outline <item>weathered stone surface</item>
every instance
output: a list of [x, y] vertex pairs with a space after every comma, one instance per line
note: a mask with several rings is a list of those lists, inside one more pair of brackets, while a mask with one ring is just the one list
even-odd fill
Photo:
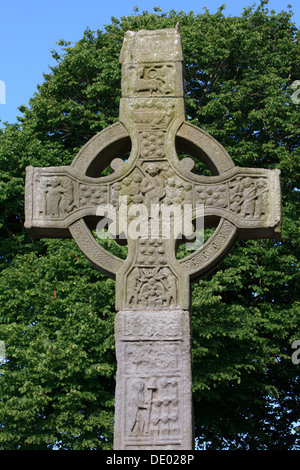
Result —
[[[191, 393], [190, 327], [189, 322], [190, 298], [190, 281], [201, 278], [214, 269], [226, 256], [237, 239], [280, 237], [281, 211], [279, 171], [275, 170], [236, 167], [226, 150], [208, 134], [185, 120], [181, 41], [179, 28], [164, 30], [127, 32], [120, 56], [122, 68], [122, 96], [120, 104], [120, 121], [99, 133], [84, 146], [70, 166], [43, 168], [27, 167], [25, 199], [26, 227], [34, 237], [73, 237], [82, 251], [98, 270], [116, 279], [116, 347], [118, 364], [115, 423], [115, 449], [191, 449], [193, 445]], [[205, 223], [217, 225], [213, 235], [201, 246], [185, 258], [178, 260], [175, 255], [178, 235], [178, 223], [190, 214], [193, 221], [203, 218], [203, 207]], [[96, 216], [105, 214], [98, 209], [106, 208], [110, 217], [118, 216], [114, 228], [116, 237], [127, 238], [128, 254], [125, 261], [102, 249], [91, 232]], [[197, 175], [194, 171], [194, 161], [190, 158], [178, 159], [177, 151], [182, 151], [200, 160], [210, 169], [212, 176]], [[110, 164], [113, 171], [109, 176], [98, 177], [102, 170]], [[131, 148], [130, 157], [124, 162], [120, 157]]]
[[172, 450], [193, 448], [193, 432], [191, 420], [192, 412], [190, 339], [190, 319], [188, 311], [150, 311], [144, 312], [121, 312], [117, 314], [115, 325], [116, 349], [118, 364], [116, 398], [116, 414], [114, 438], [114, 449], [137, 450], [142, 449], [161, 450], [168, 449]]

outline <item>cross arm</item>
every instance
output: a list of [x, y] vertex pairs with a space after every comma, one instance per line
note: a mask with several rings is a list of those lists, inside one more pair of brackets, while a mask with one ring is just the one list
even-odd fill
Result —
[[[279, 239], [281, 235], [281, 207], [280, 170], [273, 170], [253, 168], [243, 168], [235, 167], [219, 176], [207, 178], [208, 183], [194, 184], [194, 196], [195, 204], [204, 204], [204, 211], [207, 221], [212, 220], [216, 217], [225, 219], [234, 224], [237, 228], [237, 238], [242, 239], [271, 238]], [[200, 182], [202, 177], [198, 177]]]
[[89, 216], [90, 220], [95, 217], [98, 205], [107, 205], [109, 196], [109, 183], [99, 183], [99, 178], [92, 178], [84, 176], [80, 176], [69, 166], [41, 168], [35, 168], [30, 166], [26, 168], [25, 209], [25, 227], [33, 238], [72, 238], [69, 228], [72, 224], [81, 218]]

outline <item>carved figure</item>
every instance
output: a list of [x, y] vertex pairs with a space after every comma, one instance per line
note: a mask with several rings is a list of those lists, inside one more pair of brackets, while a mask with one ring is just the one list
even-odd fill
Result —
[[169, 307], [171, 307], [176, 306], [177, 298], [176, 289], [177, 291], [177, 285], [173, 275], [171, 271], [168, 267], [164, 267], [166, 268], [162, 268], [160, 272], [161, 276], [162, 282], [165, 288], [166, 298], [166, 302]]
[[147, 306], [147, 308], [157, 308], [175, 306], [177, 301], [177, 297], [176, 293], [177, 283], [174, 275], [169, 268], [162, 268], [158, 267], [154, 268], [141, 268], [135, 267], [128, 277], [127, 292], [128, 290], [128, 303], [132, 306]]
[[41, 190], [42, 192], [40, 214], [41, 212], [45, 217], [56, 218], [62, 217], [73, 210], [75, 208], [74, 199], [73, 188], [73, 184], [71, 179], [66, 177], [53, 177], [51, 178], [43, 179], [41, 182]]
[[249, 178], [245, 178], [243, 182], [244, 187], [243, 192], [243, 200], [241, 210], [241, 216], [244, 217], [252, 217], [254, 216], [255, 206], [256, 188], [253, 179]]
[[73, 210], [76, 206], [74, 202], [74, 197], [73, 184], [71, 180], [67, 178], [63, 178], [62, 180], [60, 192], [61, 192], [61, 199], [59, 203], [59, 212], [63, 215], [67, 214], [68, 213]]
[[137, 80], [136, 89], [137, 94], [155, 95], [167, 95], [172, 93], [171, 83], [168, 76], [169, 69], [172, 68], [172, 65], [167, 66], [160, 64], [150, 65], [143, 66]]
[[168, 379], [165, 377], [161, 377], [158, 381], [157, 390], [153, 398], [153, 411], [151, 417], [151, 432], [153, 435], [164, 436], [176, 435], [178, 428], [177, 421], [178, 423], [178, 384], [176, 379]]
[[142, 283], [140, 279], [140, 272], [139, 270], [136, 266], [128, 277], [128, 283], [127, 287], [129, 292], [128, 303], [132, 305], [137, 305], [139, 297], [139, 294]]
[[141, 380], [137, 380], [133, 382], [132, 387], [131, 400], [130, 407], [132, 410], [132, 420], [130, 424], [130, 430], [131, 434], [136, 436], [141, 435], [145, 432], [145, 427], [148, 423], [149, 408], [149, 404], [146, 400], [145, 395], [145, 383]]
[[265, 214], [267, 205], [267, 194], [268, 190], [267, 186], [267, 182], [264, 178], [259, 178], [256, 182], [257, 193], [256, 194], [257, 198], [256, 200], [255, 211], [254, 215], [256, 218], [260, 218]]
[[61, 197], [60, 184], [60, 179], [58, 178], [52, 178], [54, 179], [50, 179], [47, 185], [45, 193], [46, 199], [46, 215], [50, 217], [58, 217], [59, 215], [59, 205]]
[[164, 197], [165, 193], [165, 181], [161, 174], [161, 168], [156, 163], [150, 163], [146, 168], [146, 172], [149, 176], [145, 179], [143, 181], [141, 185], [142, 192], [144, 196], [144, 203], [149, 210], [152, 204], [156, 204]]

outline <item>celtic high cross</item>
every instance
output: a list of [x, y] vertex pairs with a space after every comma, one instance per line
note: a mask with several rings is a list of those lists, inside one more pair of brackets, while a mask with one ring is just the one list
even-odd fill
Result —
[[[186, 121], [185, 116], [182, 64], [182, 52], [179, 28], [171, 29], [131, 32], [126, 32], [120, 58], [122, 69], [122, 93], [119, 122], [98, 133], [79, 152], [70, 166], [42, 168], [27, 167], [25, 203], [26, 227], [33, 237], [73, 238], [81, 250], [97, 269], [116, 280], [116, 308], [115, 333], [118, 370], [116, 390], [114, 448], [119, 449], [193, 449], [192, 402], [191, 381], [190, 282], [201, 278], [211, 271], [223, 260], [237, 239], [280, 237], [280, 193], [279, 172], [275, 170], [236, 167], [225, 149], [207, 133]], [[197, 217], [196, 206], [204, 206], [204, 222], [216, 223], [216, 229], [208, 240], [185, 258], [176, 259], [176, 235], [164, 236], [158, 222], [165, 223], [161, 206], [181, 208], [188, 207], [195, 223]], [[120, 238], [121, 227], [127, 238], [128, 254], [125, 261], [105, 250], [97, 241], [92, 231], [99, 218], [99, 207], [121, 212], [126, 223], [119, 224], [114, 233]], [[212, 176], [203, 176], [195, 173], [193, 158], [178, 159], [177, 149], [202, 161], [211, 170]], [[156, 227], [154, 231], [139, 232], [136, 225], [136, 236], [131, 236], [125, 226], [133, 221], [134, 216], [140, 217], [139, 222], [147, 228]], [[110, 164], [113, 172], [106, 176], [98, 176]], [[131, 149], [130, 155], [126, 161], [119, 158]]]

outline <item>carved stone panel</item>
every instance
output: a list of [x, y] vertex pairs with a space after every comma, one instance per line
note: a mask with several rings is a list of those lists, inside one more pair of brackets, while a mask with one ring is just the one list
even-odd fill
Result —
[[72, 180], [66, 176], [55, 176], [53, 177], [41, 177], [39, 181], [39, 216], [42, 218], [63, 218], [69, 213], [77, 207], [77, 202], [74, 193], [74, 184]]
[[165, 310], [149, 314], [144, 312], [139, 313], [121, 312], [117, 314], [115, 325], [116, 343], [118, 363], [118, 372], [116, 398], [115, 431], [115, 449], [192, 449], [192, 430], [189, 424], [192, 408], [190, 389], [191, 383], [190, 330], [189, 316], [188, 312]]
[[264, 221], [269, 211], [269, 194], [271, 181], [265, 176], [261, 175], [242, 175], [242, 174], [216, 184], [207, 184], [195, 185], [194, 191], [196, 203], [205, 205], [206, 212], [210, 211], [214, 208], [219, 210], [220, 214], [226, 214], [226, 211], [235, 216], [247, 221], [253, 219], [254, 222], [259, 220]]
[[134, 267], [128, 276], [127, 285], [127, 308], [146, 309], [158, 309], [177, 306], [177, 294], [178, 286], [176, 277], [169, 267]]
[[153, 375], [146, 378], [132, 378], [127, 381], [125, 393], [129, 402], [126, 426], [126, 434], [131, 438], [143, 439], [152, 438], [159, 440], [166, 438], [180, 439], [180, 418], [179, 407], [180, 377], [167, 375], [162, 377]]

